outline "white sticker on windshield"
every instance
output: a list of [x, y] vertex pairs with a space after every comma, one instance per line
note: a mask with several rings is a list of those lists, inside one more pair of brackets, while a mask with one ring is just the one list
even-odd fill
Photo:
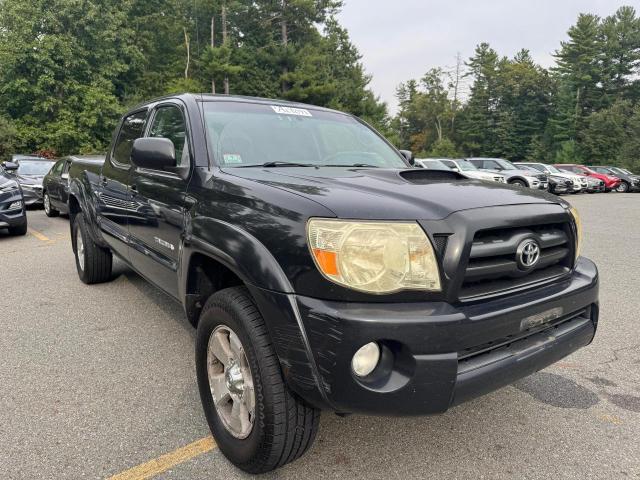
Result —
[[272, 105], [271, 107], [276, 113], [281, 114], [294, 115], [310, 117], [312, 116], [310, 112], [305, 109], [289, 107], [277, 106]]

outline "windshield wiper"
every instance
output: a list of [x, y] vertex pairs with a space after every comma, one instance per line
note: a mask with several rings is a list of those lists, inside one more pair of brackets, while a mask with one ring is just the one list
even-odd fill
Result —
[[263, 168], [286, 167], [316, 167], [318, 165], [293, 162], [279, 161], [271, 161], [260, 164], [244, 165], [238, 167], [242, 168], [259, 167]]
[[321, 166], [328, 167], [339, 167], [350, 168], [354, 167], [367, 168], [378, 168], [380, 167], [371, 164], [363, 163], [357, 163], [355, 164], [329, 164], [323, 165]]

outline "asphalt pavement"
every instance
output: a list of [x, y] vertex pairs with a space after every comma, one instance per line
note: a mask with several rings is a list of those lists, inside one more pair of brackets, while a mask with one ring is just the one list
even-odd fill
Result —
[[[0, 229], [0, 479], [85, 479], [117, 477], [126, 480], [157, 474], [156, 479], [225, 479], [250, 478], [234, 468], [212, 444], [199, 401], [193, 362], [195, 333], [179, 305], [119, 263], [113, 282], [94, 286], [83, 285], [77, 277], [66, 218], [47, 218], [40, 209], [29, 211], [29, 235], [12, 238]], [[551, 367], [510, 386], [460, 406], [441, 416], [404, 418], [322, 415], [319, 435], [313, 448], [300, 460], [262, 479], [400, 479], [413, 478], [454, 479], [597, 479], [640, 478], [640, 238], [640, 194], [611, 194], [568, 196], [582, 215], [585, 231], [583, 254], [597, 261], [601, 277], [601, 319], [594, 343]]]

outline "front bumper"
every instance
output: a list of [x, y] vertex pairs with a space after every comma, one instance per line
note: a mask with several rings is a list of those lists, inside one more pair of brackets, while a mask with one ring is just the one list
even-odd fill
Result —
[[[263, 314], [270, 318], [289, 302], [294, 308], [297, 325], [287, 327], [281, 310], [276, 324], [269, 326], [285, 375], [291, 388], [316, 406], [338, 412], [401, 415], [442, 413], [452, 406], [509, 384], [516, 380], [546, 367], [591, 342], [596, 330], [598, 318], [598, 276], [596, 267], [590, 260], [580, 258], [572, 274], [562, 280], [536, 289], [474, 303], [454, 305], [443, 302], [411, 303], [354, 303], [327, 301], [313, 298], [256, 291]], [[352, 356], [363, 344], [378, 341], [384, 351], [377, 369], [367, 379], [358, 379], [351, 369]]]
[[38, 186], [34, 187], [25, 187], [23, 184], [22, 188], [24, 197], [24, 203], [29, 206], [34, 205], [39, 205], [43, 204], [43, 191], [42, 187]]
[[[23, 225], [26, 221], [26, 214], [22, 200], [22, 197], [19, 190], [8, 192], [0, 194], [0, 228], [14, 227]], [[20, 208], [8, 208], [12, 205], [14, 205], [20, 201]]]

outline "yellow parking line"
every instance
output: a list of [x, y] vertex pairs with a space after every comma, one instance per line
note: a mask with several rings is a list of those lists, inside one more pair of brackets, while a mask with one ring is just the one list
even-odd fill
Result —
[[213, 450], [217, 447], [212, 437], [205, 437], [152, 460], [134, 467], [111, 477], [107, 480], [143, 480], [151, 478], [195, 457]]
[[29, 233], [41, 241], [46, 242], [50, 241], [50, 239], [41, 233], [31, 228], [28, 228]]

